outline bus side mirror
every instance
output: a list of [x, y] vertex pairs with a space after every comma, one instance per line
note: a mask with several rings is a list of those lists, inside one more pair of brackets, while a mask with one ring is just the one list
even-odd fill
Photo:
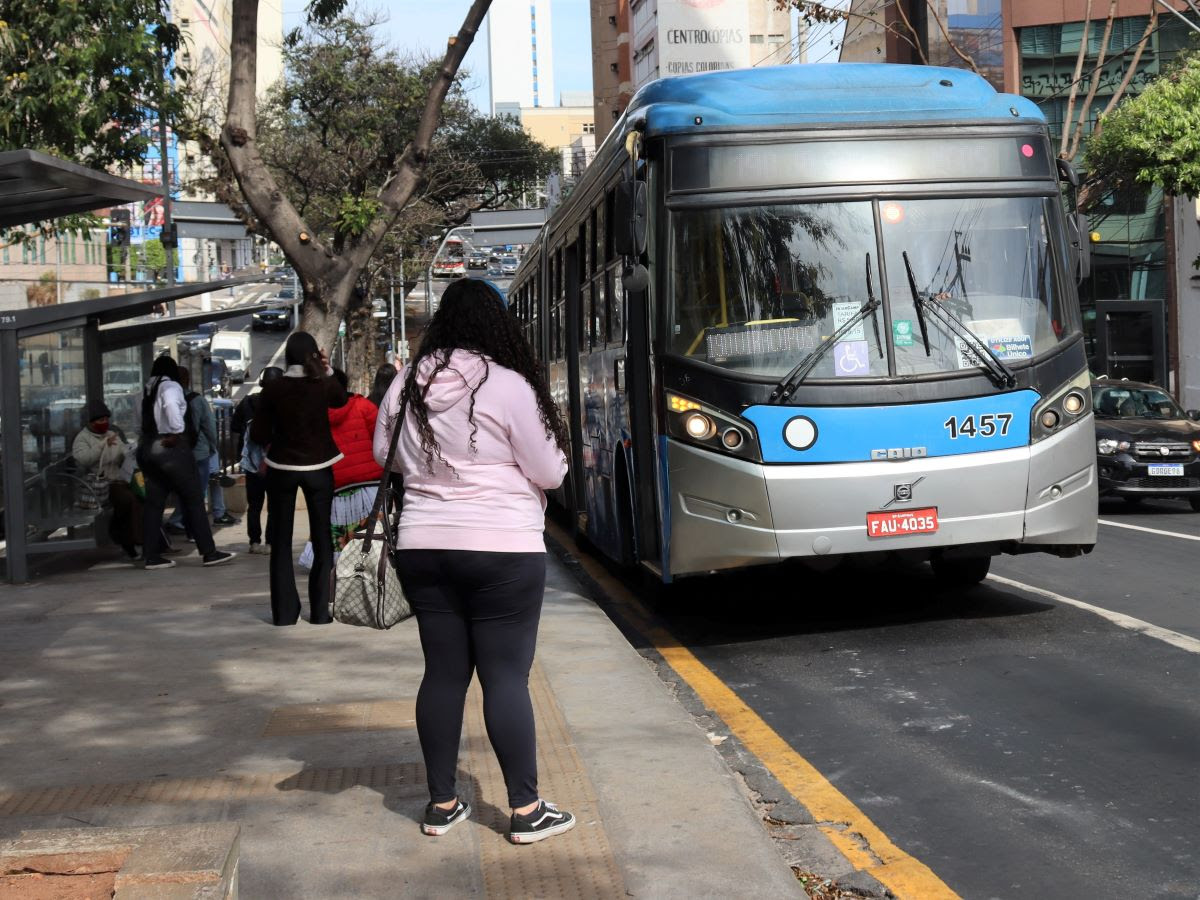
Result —
[[1091, 268], [1091, 239], [1088, 218], [1085, 214], [1076, 213], [1068, 216], [1067, 222], [1073, 267], [1075, 271], [1077, 283], [1081, 282], [1090, 276]]
[[646, 185], [643, 181], [631, 180], [619, 182], [615, 189], [613, 210], [614, 226], [614, 243], [616, 251], [623, 256], [640, 257], [645, 251], [647, 242], [646, 227]]
[[1067, 182], [1073, 189], [1077, 189], [1080, 183], [1077, 171], [1069, 161], [1058, 157], [1056, 161], [1059, 180]]

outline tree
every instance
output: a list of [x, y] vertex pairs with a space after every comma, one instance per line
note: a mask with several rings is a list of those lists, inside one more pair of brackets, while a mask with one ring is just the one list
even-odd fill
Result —
[[[456, 37], [452, 38], [440, 63], [423, 71], [424, 102], [414, 107], [413, 130], [402, 148], [390, 147], [387, 177], [376, 186], [364, 181], [362, 193], [348, 193], [341, 203], [333, 239], [319, 235], [295, 203], [303, 199], [289, 197], [266, 159], [260, 138], [255, 99], [257, 0], [234, 0], [229, 95], [219, 143], [243, 197], [258, 221], [284, 251], [298, 273], [304, 293], [303, 324], [325, 347], [332, 343], [363, 272], [409, 203], [428, 182], [434, 135], [442, 121], [443, 106], [453, 86], [462, 61], [490, 5], [490, 0], [473, 0]], [[341, 8], [310, 10], [310, 17], [317, 23], [331, 21]], [[416, 85], [408, 82], [408, 90], [416, 90]]]
[[[140, 165], [153, 138], [144, 126], [148, 118], [162, 118], [173, 127], [184, 105], [181, 97], [163, 82], [164, 66], [180, 46], [180, 30], [167, 19], [167, 0], [39, 0], [4, 4], [0, 19], [0, 150], [31, 148], [99, 169], [125, 169]], [[1, 236], [4, 243], [20, 243], [70, 232], [88, 240], [100, 221], [85, 213], [43, 223], [36, 229], [10, 229]], [[186, 79], [188, 73], [176, 65], [172, 71], [177, 78]]]
[[[403, 58], [377, 41], [374, 20], [347, 15], [294, 32], [283, 47], [284, 74], [257, 109], [259, 155], [283, 196], [289, 199], [309, 230], [310, 238], [325, 245], [335, 256], [344, 256], [380, 211], [379, 196], [417, 130], [437, 63]], [[346, 322], [347, 369], [357, 376], [369, 374], [378, 359], [368, 301], [384, 271], [401, 279], [400, 258], [416, 263], [421, 238], [449, 225], [461, 223], [473, 209], [502, 207], [541, 180], [558, 160], [557, 154], [529, 137], [515, 119], [481, 117], [468, 102], [457, 77], [446, 95], [421, 182], [356, 276], [340, 318]], [[217, 157], [216, 176], [202, 184], [235, 209], [246, 211], [247, 225], [260, 233], [271, 229], [247, 208], [229, 163], [209, 126], [205, 150]]]
[[[126, 167], [141, 163], [152, 138], [142, 131], [147, 118], [163, 116], [172, 124], [183, 106], [180, 98], [163, 83], [164, 61], [180, 47], [180, 31], [168, 20], [166, 0], [39, 0], [35, 2], [6, 3], [0, 23], [0, 85], [4, 86], [0, 109], [0, 137], [4, 149], [31, 148], [59, 155], [95, 168]], [[185, 78], [187, 72], [175, 67], [175, 76]]]
[[1138, 96], [1131, 98], [1101, 119], [1099, 132], [1090, 139], [1085, 156], [1085, 164], [1097, 181], [1113, 187], [1134, 182], [1145, 185], [1157, 185], [1170, 195], [1200, 197], [1200, 49], [1179, 57], [1173, 67], [1154, 81]]

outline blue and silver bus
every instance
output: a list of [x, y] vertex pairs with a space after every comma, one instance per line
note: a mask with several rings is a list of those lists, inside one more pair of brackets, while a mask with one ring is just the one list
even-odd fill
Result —
[[984, 578], [993, 555], [1042, 551], [1066, 557], [1089, 551], [1096, 540], [1097, 493], [1091, 397], [1076, 288], [1087, 250], [1061, 192], [1075, 174], [1052, 155], [1044, 118], [1032, 102], [999, 93], [972, 72], [936, 67], [838, 64], [735, 70], [659, 80], [640, 89], [587, 170], [532, 244], [510, 288], [510, 304], [544, 362], [556, 398], [570, 420], [570, 476], [555, 498], [589, 542], [616, 561], [646, 565], [662, 579], [793, 559], [901, 552], [929, 560], [940, 579], [964, 585]]

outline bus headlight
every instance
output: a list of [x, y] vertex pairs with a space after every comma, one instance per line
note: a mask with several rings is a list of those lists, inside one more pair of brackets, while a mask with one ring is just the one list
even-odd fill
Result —
[[728, 455], [761, 462], [761, 456], [754, 426], [741, 418], [706, 405], [692, 398], [668, 392], [666, 396], [666, 417], [669, 434], [688, 443]]
[[711, 418], [701, 412], [690, 412], [684, 418], [684, 428], [690, 437], [696, 440], [704, 440], [713, 436], [717, 429]]
[[1033, 444], [1045, 439], [1076, 422], [1091, 411], [1090, 374], [1085, 371], [1048, 394], [1033, 408], [1032, 415], [1030, 441]]

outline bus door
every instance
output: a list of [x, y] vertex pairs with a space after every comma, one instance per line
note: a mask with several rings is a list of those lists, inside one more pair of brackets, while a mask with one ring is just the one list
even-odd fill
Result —
[[647, 291], [633, 293], [617, 287], [624, 300], [627, 356], [624, 360], [624, 386], [629, 414], [634, 471], [633, 476], [633, 517], [636, 524], [636, 550], [638, 560], [656, 563], [660, 560], [659, 536], [661, 529], [657, 509], [657, 453], [655, 429], [653, 367], [650, 336], [649, 295]]
[[572, 242], [565, 247], [564, 280], [565, 284], [566, 342], [565, 350], [567, 363], [569, 408], [563, 411], [568, 417], [570, 442], [570, 493], [567, 500], [573, 505], [568, 509], [570, 526], [573, 534], [579, 530], [586, 531], [586, 524], [579, 521], [579, 512], [585, 508], [584, 487], [586, 479], [584, 469], [584, 437], [582, 429], [582, 414], [580, 368], [580, 337], [585, 321], [582, 308], [581, 271], [578, 242]]

